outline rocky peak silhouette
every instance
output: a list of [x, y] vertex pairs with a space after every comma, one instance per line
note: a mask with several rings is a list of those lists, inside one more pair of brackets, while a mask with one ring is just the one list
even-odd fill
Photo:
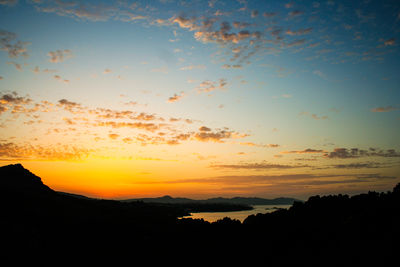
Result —
[[17, 193], [29, 193], [33, 194], [38, 193], [56, 193], [43, 183], [40, 177], [37, 176], [26, 169], [20, 164], [13, 164], [9, 165], [0, 167], [0, 190], [3, 191]]

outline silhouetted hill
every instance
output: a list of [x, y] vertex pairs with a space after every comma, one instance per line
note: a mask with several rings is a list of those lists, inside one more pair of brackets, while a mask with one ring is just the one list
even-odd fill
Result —
[[43, 184], [40, 178], [32, 173], [28, 170], [24, 168], [21, 164], [14, 164], [0, 167], [0, 190], [7, 190], [7, 192], [31, 194], [51, 194], [55, 192], [47, 186]]
[[219, 202], [204, 200], [195, 200], [187, 198], [174, 198], [169, 195], [161, 197], [155, 198], [145, 198], [122, 200], [122, 202], [132, 203], [135, 202], [140, 202], [152, 204], [162, 204], [174, 207], [179, 207], [185, 210], [189, 213], [194, 212], [219, 212], [236, 211], [249, 210], [254, 209], [247, 204], [237, 202], [223, 201]]
[[230, 203], [248, 205], [291, 205], [296, 201], [300, 201], [292, 198], [286, 198], [282, 197], [273, 199], [268, 199], [253, 197], [235, 197], [231, 198], [213, 198], [205, 200], [208, 202], [217, 203]]
[[124, 202], [141, 201], [148, 203], [157, 203], [180, 204], [194, 203], [223, 204], [248, 205], [290, 205], [299, 200], [291, 198], [284, 198], [284, 197], [272, 199], [268, 199], [252, 197], [242, 197], [224, 198], [220, 197], [216, 198], [211, 198], [203, 200], [197, 200], [186, 198], [174, 198], [170, 196], [162, 196], [164, 197], [152, 198], [143, 198], [123, 200]]
[[166, 195], [167, 196], [152, 198], [143, 198], [131, 199], [123, 200], [121, 201], [127, 202], [140, 201], [148, 203], [159, 203], [174, 204], [191, 203], [195, 203], [199, 201], [187, 198], [174, 198], [170, 196]]

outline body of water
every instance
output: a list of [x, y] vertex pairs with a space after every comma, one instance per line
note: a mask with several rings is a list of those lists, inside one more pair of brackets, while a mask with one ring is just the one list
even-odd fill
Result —
[[281, 208], [286, 209], [287, 209], [292, 206], [290, 205], [255, 205], [252, 210], [248, 210], [228, 212], [203, 212], [193, 213], [192, 212], [190, 216], [185, 216], [182, 218], [204, 219], [205, 221], [214, 222], [225, 217], [228, 217], [232, 219], [236, 219], [241, 221], [242, 222], [250, 215], [261, 213], [269, 213]]

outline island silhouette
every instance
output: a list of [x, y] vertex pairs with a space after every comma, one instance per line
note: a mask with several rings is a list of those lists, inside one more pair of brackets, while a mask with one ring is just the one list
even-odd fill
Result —
[[[396, 185], [392, 191], [384, 192], [369, 192], [352, 196], [344, 195], [312, 196], [306, 202], [294, 201], [290, 209], [280, 209], [270, 213], [250, 215], [242, 222], [227, 217], [212, 223], [202, 219], [180, 218], [193, 210], [217, 210], [242, 209], [250, 206], [246, 203], [223, 201], [219, 202], [195, 201], [152, 201], [142, 199], [125, 201], [95, 199], [73, 194], [57, 192], [44, 184], [41, 179], [19, 164], [0, 167], [1, 238], [3, 258], [18, 259], [18, 255], [35, 255], [34, 258], [65, 257], [111, 255], [136, 259], [148, 253], [155, 255], [168, 255], [168, 259], [178, 260], [199, 258], [210, 259], [225, 259], [226, 263], [239, 258], [245, 259], [248, 264], [255, 262], [276, 265], [340, 265], [362, 266], [376, 264], [381, 267], [388, 264], [398, 257], [400, 230], [400, 184]], [[173, 198], [164, 196], [164, 200]]]

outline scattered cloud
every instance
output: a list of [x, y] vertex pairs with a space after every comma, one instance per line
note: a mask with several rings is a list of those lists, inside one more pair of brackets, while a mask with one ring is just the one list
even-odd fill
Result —
[[70, 81], [67, 79], [63, 79], [61, 76], [57, 75], [52, 76], [55, 77], [53, 78], [61, 82], [65, 83], [69, 83]]
[[226, 79], [220, 79], [216, 82], [210, 81], [208, 80], [204, 81], [196, 88], [198, 93], [208, 93], [217, 90], [225, 90], [226, 88], [227, 83]]
[[92, 151], [87, 149], [74, 146], [67, 145], [63, 145], [53, 146], [52, 145], [44, 146], [28, 144], [18, 144], [11, 142], [6, 143], [2, 142], [4, 143], [0, 143], [0, 161], [23, 160], [41, 160], [60, 161], [81, 160], [87, 158]]
[[81, 113], [84, 108], [84, 107], [81, 106], [81, 104], [64, 99], [62, 99], [58, 101], [58, 106], [74, 114]]
[[[0, 51], [4, 51], [8, 53], [8, 57], [13, 58], [17, 58], [21, 56], [27, 58], [28, 56], [27, 49], [26, 47], [31, 44], [28, 42], [24, 42], [17, 40], [17, 35], [14, 33], [3, 30], [0, 30]], [[11, 1], [3, 1], [6, 2], [13, 2]]]
[[15, 92], [13, 92], [9, 94], [3, 94], [0, 98], [0, 114], [1, 114], [12, 108], [12, 112], [15, 113], [20, 110], [21, 110], [23, 105], [26, 105], [32, 103], [31, 99], [27, 97], [21, 97]]
[[203, 142], [210, 142], [208, 141], [219, 143], [224, 143], [225, 139], [229, 139], [237, 137], [241, 138], [239, 134], [232, 131], [227, 130], [218, 130], [214, 132], [209, 128], [205, 126], [201, 126], [203, 127], [200, 127], [199, 132], [196, 133], [195, 132], [193, 136], [195, 140]]
[[153, 123], [133, 122], [135, 123], [129, 122], [122, 122], [110, 121], [107, 121], [103, 122], [98, 122], [92, 126], [108, 127], [117, 128], [125, 128], [138, 129], [145, 130], [151, 132], [158, 130], [162, 127], [162, 125]]
[[242, 69], [242, 65], [238, 64], [233, 65], [227, 64], [225, 64], [221, 67], [224, 69]]
[[13, 65], [18, 71], [22, 71], [22, 66], [19, 64], [15, 62], [11, 61], [5, 63], [8, 63], [6, 64]]
[[36, 3], [36, 9], [41, 12], [48, 13], [54, 13], [61, 16], [71, 17], [78, 20], [101, 21], [106, 21], [113, 17], [120, 19], [125, 19], [130, 16], [127, 16], [122, 13], [118, 13], [118, 7], [113, 5], [93, 5], [88, 3], [72, 2], [52, 1], [50, 2]]
[[111, 70], [107, 68], [103, 71], [103, 74], [107, 74], [112, 73], [112, 70]]
[[72, 57], [72, 51], [67, 49], [63, 50], [50, 51], [47, 55], [50, 57], [49, 62], [55, 63], [59, 63], [64, 61]]

